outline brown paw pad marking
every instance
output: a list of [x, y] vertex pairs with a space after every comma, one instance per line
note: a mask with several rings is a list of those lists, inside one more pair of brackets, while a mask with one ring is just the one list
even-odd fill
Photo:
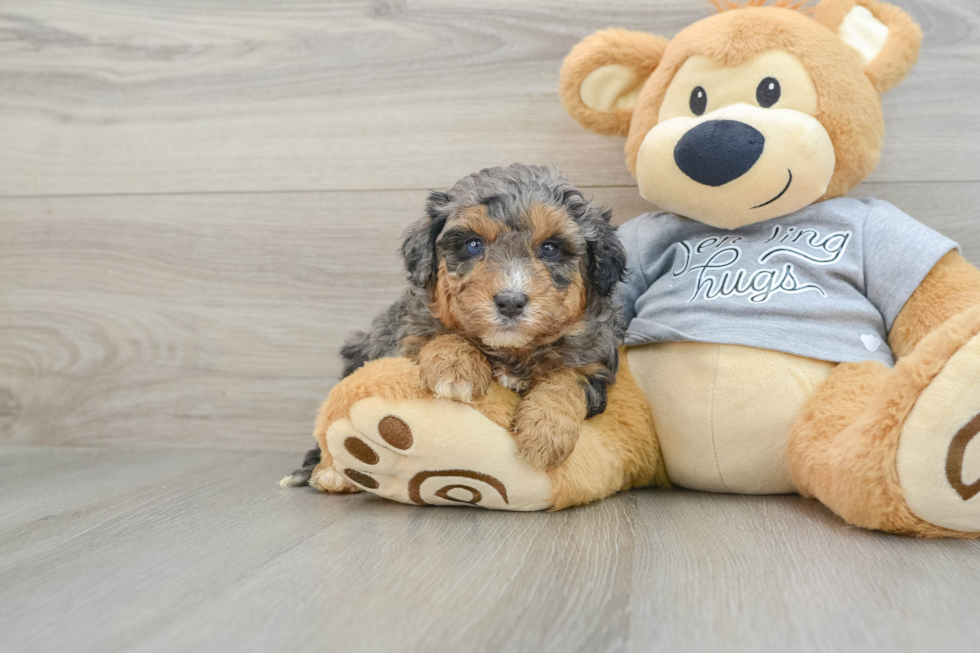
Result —
[[393, 415], [388, 415], [381, 419], [378, 425], [378, 430], [381, 437], [391, 446], [399, 450], [405, 450], [411, 447], [413, 443], [413, 436], [410, 428], [403, 420]]
[[980, 493], [980, 480], [968, 485], [964, 482], [962, 478], [966, 449], [969, 444], [980, 432], [980, 414], [978, 414], [958, 432], [951, 442], [946, 461], [946, 474], [949, 482], [965, 502]]
[[373, 478], [363, 473], [348, 468], [344, 470], [344, 474], [351, 480], [358, 484], [370, 489], [376, 489], [379, 487], [379, 483]]
[[[457, 484], [445, 486], [434, 493], [435, 495], [446, 500], [462, 503], [466, 503], [477, 506], [482, 499], [482, 493], [476, 489], [465, 485]], [[469, 492], [471, 496], [469, 500], [455, 498], [449, 495], [449, 492], [457, 489]]]
[[[489, 475], [469, 470], [454, 469], [450, 470], [426, 471], [416, 474], [410, 481], [408, 485], [408, 495], [413, 502], [419, 505], [423, 505], [427, 503], [422, 496], [422, 484], [428, 479], [438, 477], [447, 477], [455, 479], [465, 478], [480, 482], [494, 489], [501, 497], [506, 505], [508, 500], [506, 487], [497, 479]], [[451, 501], [476, 505], [482, 500], [483, 495], [477, 488], [464, 484], [454, 483], [440, 487], [434, 492], [435, 496]], [[455, 490], [465, 490], [471, 495], [469, 500], [461, 499], [449, 496], [449, 492]]]
[[379, 461], [379, 456], [368, 444], [356, 437], [347, 437], [344, 442], [345, 449], [356, 459], [368, 465], [376, 465]]

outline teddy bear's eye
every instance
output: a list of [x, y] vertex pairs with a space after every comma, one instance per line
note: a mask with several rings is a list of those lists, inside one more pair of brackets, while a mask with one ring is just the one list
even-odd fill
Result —
[[707, 95], [705, 90], [701, 86], [697, 86], [692, 92], [690, 98], [690, 109], [696, 116], [700, 116], [704, 113], [707, 103]]
[[761, 81], [756, 90], [756, 97], [760, 106], [764, 108], [768, 108], [774, 105], [779, 99], [781, 95], [781, 89], [778, 80], [772, 77], [767, 77]]

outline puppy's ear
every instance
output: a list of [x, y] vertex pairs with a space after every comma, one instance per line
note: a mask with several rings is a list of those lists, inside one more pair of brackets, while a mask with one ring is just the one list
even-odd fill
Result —
[[589, 282], [599, 296], [605, 297], [610, 295], [618, 282], [622, 281], [625, 277], [627, 265], [627, 258], [625, 250], [616, 232], [617, 228], [610, 224], [612, 215], [610, 210], [601, 210], [601, 215], [596, 222], [597, 229], [595, 238], [588, 241], [587, 246], [587, 270]]
[[865, 74], [880, 94], [902, 82], [918, 59], [922, 37], [922, 30], [904, 10], [877, 0], [823, 0], [815, 8], [812, 18], [837, 34], [845, 43], [860, 54], [865, 63]]
[[668, 43], [666, 39], [646, 33], [617, 29], [607, 29], [593, 34], [576, 45], [565, 59], [560, 72], [560, 95], [567, 112], [584, 127], [599, 134], [625, 136], [628, 132], [636, 100], [643, 85], [659, 63]]
[[423, 288], [436, 275], [436, 240], [443, 229], [450, 214], [451, 198], [446, 192], [432, 191], [428, 198], [425, 210], [426, 215], [408, 227], [404, 233], [401, 250], [410, 283]]

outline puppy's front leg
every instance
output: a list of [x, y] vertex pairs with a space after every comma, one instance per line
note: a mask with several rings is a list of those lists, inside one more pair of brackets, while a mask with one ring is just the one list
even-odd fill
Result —
[[536, 468], [545, 469], [557, 467], [571, 454], [578, 439], [581, 423], [586, 419], [588, 407], [584, 387], [586, 380], [582, 374], [570, 369], [563, 369], [552, 373], [531, 388], [518, 407], [514, 424], [517, 443], [523, 457]]
[[489, 387], [492, 379], [491, 367], [485, 356], [479, 350], [463, 337], [453, 334], [436, 336], [423, 347], [418, 355], [422, 383], [430, 389], [437, 397], [453, 399], [464, 402], [469, 402], [484, 395]]

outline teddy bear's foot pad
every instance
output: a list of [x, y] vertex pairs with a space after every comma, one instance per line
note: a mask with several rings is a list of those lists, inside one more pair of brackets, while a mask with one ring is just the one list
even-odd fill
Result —
[[404, 503], [420, 505], [467, 505], [496, 509], [525, 511], [546, 509], [552, 506], [550, 479], [545, 472], [534, 469], [521, 459], [512, 435], [471, 407], [447, 399], [394, 401], [371, 397], [355, 403], [348, 419], [339, 419], [326, 432], [327, 447], [334, 461], [333, 468], [363, 490]]
[[948, 360], [942, 370], [919, 397], [903, 428], [896, 461], [899, 478], [909, 508], [918, 517], [928, 522], [951, 530], [970, 533], [980, 532], [980, 336], [976, 336]]

